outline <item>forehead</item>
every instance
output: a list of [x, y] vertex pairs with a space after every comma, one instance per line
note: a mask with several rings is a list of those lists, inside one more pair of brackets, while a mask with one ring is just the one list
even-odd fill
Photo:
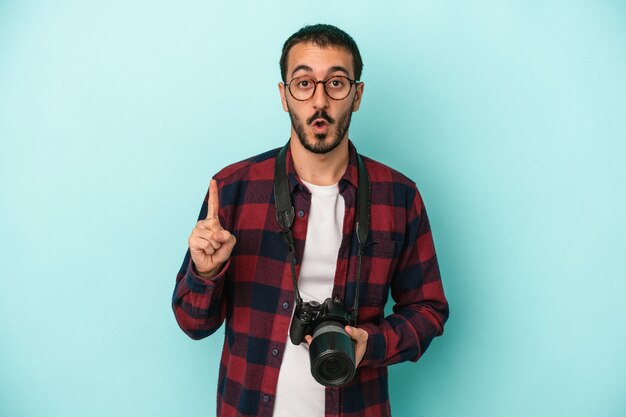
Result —
[[289, 52], [287, 64], [287, 77], [291, 76], [293, 71], [298, 68], [306, 67], [310, 68], [313, 73], [319, 73], [325, 76], [329, 69], [338, 67], [345, 68], [350, 77], [354, 77], [353, 59], [351, 53], [344, 48], [332, 46], [323, 48], [313, 43], [300, 43], [293, 46]]

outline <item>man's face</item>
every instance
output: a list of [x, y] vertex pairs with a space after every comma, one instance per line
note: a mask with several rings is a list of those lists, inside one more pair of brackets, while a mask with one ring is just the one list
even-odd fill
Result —
[[[298, 101], [292, 96], [284, 85], [280, 82], [279, 87], [283, 109], [289, 113], [292, 124], [292, 137], [297, 136], [303, 147], [311, 152], [319, 154], [325, 154], [332, 151], [347, 137], [352, 113], [359, 108], [363, 90], [363, 83], [353, 86], [347, 97], [342, 100], [332, 100], [326, 93], [322, 84], [317, 85], [314, 95], [306, 101]], [[322, 48], [312, 43], [302, 43], [294, 45], [288, 55], [286, 80], [288, 84], [292, 79], [305, 76], [317, 81], [323, 81], [334, 76], [345, 76], [351, 79], [355, 78], [351, 53], [342, 48]]]

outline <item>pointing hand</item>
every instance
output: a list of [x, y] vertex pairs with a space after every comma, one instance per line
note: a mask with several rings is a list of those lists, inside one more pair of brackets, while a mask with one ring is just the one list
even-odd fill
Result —
[[235, 245], [236, 241], [235, 237], [221, 226], [218, 215], [219, 209], [219, 198], [216, 180], [211, 180], [209, 192], [207, 216], [205, 220], [198, 221], [188, 240], [191, 257], [198, 274], [206, 278], [211, 278], [218, 274], [222, 265], [228, 260]]

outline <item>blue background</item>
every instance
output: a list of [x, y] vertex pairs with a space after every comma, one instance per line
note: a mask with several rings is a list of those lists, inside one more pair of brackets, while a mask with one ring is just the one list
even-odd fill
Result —
[[328, 22], [342, 27], [356, 39], [364, 57], [365, 98], [349, 132], [360, 152], [397, 168], [417, 182], [427, 204], [452, 315], [443, 337], [436, 340], [421, 361], [389, 368], [393, 416], [626, 416], [626, 269], [625, 265], [626, 5], [624, 1], [532, 1], [290, 2], [113, 1], [0, 1], [0, 416], [214, 416], [217, 369], [223, 333], [196, 343], [179, 331], [169, 305], [174, 279], [211, 176], [223, 166], [285, 143], [290, 122], [280, 105], [278, 60], [283, 40], [306, 23]]

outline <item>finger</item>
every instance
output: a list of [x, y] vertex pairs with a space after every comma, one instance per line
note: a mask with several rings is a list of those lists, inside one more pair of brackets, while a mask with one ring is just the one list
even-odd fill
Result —
[[345, 329], [349, 336], [353, 339], [355, 339], [355, 334], [354, 336], [353, 328], [350, 326], [345, 326]]
[[358, 342], [366, 342], [368, 338], [368, 335], [366, 331], [361, 329], [355, 328], [351, 326], [346, 326], [345, 328], [346, 332], [350, 335], [351, 338]]
[[212, 239], [212, 237], [214, 232], [210, 229], [200, 228], [201, 227], [197, 227], [193, 229], [190, 237], [198, 237], [207, 240]]
[[199, 220], [196, 225], [196, 228], [209, 230], [213, 230], [218, 231], [223, 229], [218, 219], [214, 218], [208, 218], [204, 220]]
[[219, 242], [212, 238], [209, 238], [205, 240], [207, 240], [213, 251], [211, 252], [213, 253], [217, 251], [222, 247], [222, 243]]
[[189, 238], [189, 247], [191, 252], [201, 252], [207, 255], [212, 255], [217, 251], [213, 246], [209, 240], [196, 236], [194, 236]]
[[225, 244], [231, 244], [231, 246], [234, 246], [235, 240], [236, 240], [234, 236], [229, 232], [226, 230], [221, 230], [213, 231], [211, 237], [213, 239], [217, 241], [218, 242]]
[[203, 239], [208, 241], [215, 250], [217, 250], [223, 245], [220, 241], [215, 238], [217, 232], [212, 230], [200, 229], [194, 229], [196, 230], [195, 235]]
[[[214, 255], [213, 260], [218, 263], [222, 263], [227, 261], [230, 257], [236, 242], [236, 238], [227, 232], [230, 237], [223, 243], [221, 243], [221, 248], [217, 249]], [[220, 232], [216, 232], [217, 234], [226, 232], [222, 231]]]
[[[208, 242], [213, 248], [215, 250], [219, 249], [222, 245], [222, 243], [216, 240], [215, 240], [213, 236], [215, 232], [211, 230], [204, 229], [198, 228], [194, 228], [191, 235], [190, 234], [189, 240], [190, 248], [194, 243], [196, 246], [200, 246], [204, 247], [206, 245], [204, 242]], [[202, 241], [198, 241], [199, 238]]]
[[207, 215], [206, 219], [218, 219], [219, 205], [218, 187], [216, 180], [212, 179], [210, 183], [209, 192], [208, 202]]
[[312, 340], [312, 336], [310, 335], [306, 335], [305, 338], [306, 343], [309, 345], [311, 344]]

